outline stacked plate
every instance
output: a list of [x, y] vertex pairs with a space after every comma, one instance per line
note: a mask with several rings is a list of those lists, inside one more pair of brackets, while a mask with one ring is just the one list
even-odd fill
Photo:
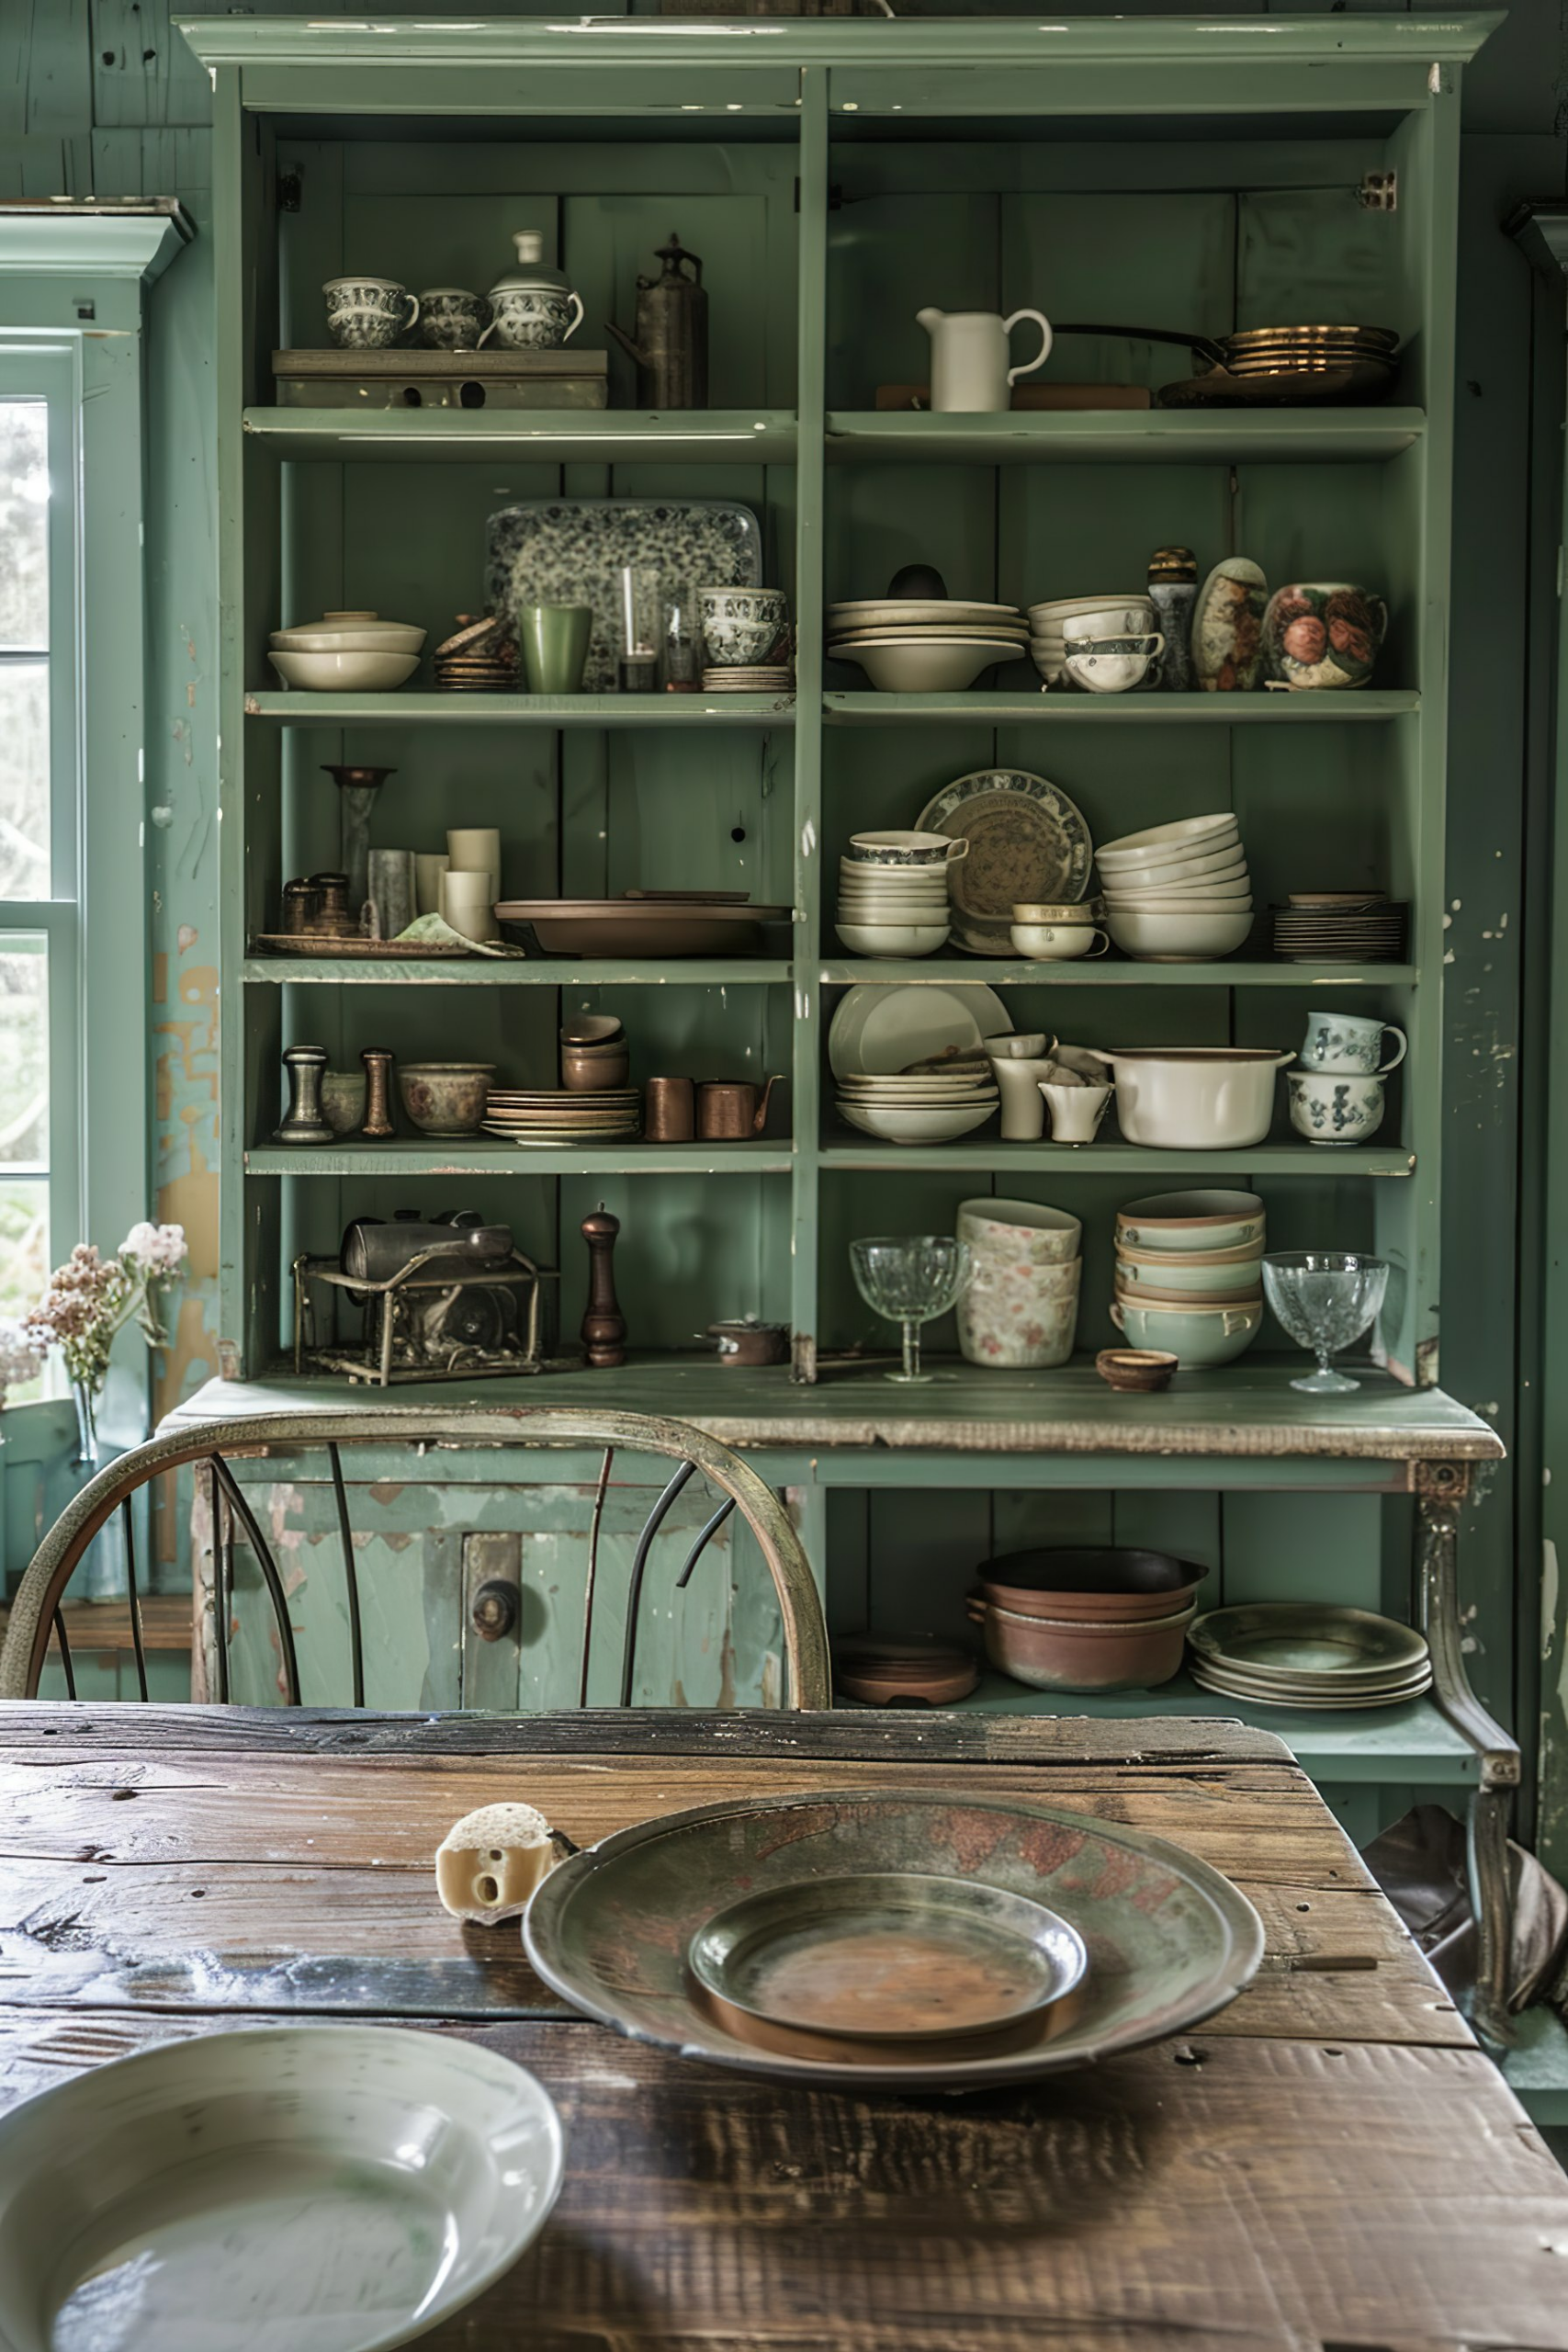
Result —
[[495, 1089], [488, 1095], [484, 1123], [485, 1133], [525, 1146], [558, 1146], [563, 1143], [603, 1143], [637, 1137], [640, 1127], [640, 1093], [637, 1088], [625, 1086], [585, 1093], [557, 1090]]
[[1285, 959], [1303, 963], [1399, 962], [1404, 955], [1408, 908], [1405, 902], [1391, 902], [1382, 892], [1290, 894], [1284, 906], [1274, 910], [1274, 945], [1277, 954]]
[[978, 1664], [973, 1651], [927, 1634], [891, 1638], [869, 1634], [834, 1639], [833, 1651], [835, 1680], [841, 1694], [864, 1703], [949, 1705], [971, 1693], [978, 1679]]
[[1236, 819], [1229, 811], [1179, 820], [1145, 831], [1102, 846], [1097, 854], [1102, 879], [1107, 930], [1121, 951], [1142, 961], [1201, 961], [1233, 953], [1244, 944], [1253, 925], [1250, 878]]
[[1028, 608], [1029, 650], [1036, 668], [1048, 687], [1058, 684], [1065, 667], [1066, 650], [1064, 627], [1069, 616], [1105, 616], [1103, 623], [1097, 622], [1095, 634], [1110, 637], [1143, 637], [1156, 629], [1154, 602], [1142, 588], [1134, 592], [1073, 596], [1033, 605]]
[[1369, 1611], [1321, 1603], [1265, 1603], [1221, 1609], [1197, 1619], [1189, 1631], [1190, 1671], [1200, 1687], [1235, 1699], [1314, 1710], [1373, 1708], [1418, 1697], [1430, 1687], [1432, 1673], [1427, 1642], [1415, 1629]]
[[1227, 372], [1238, 378], [1252, 379], [1278, 374], [1333, 373], [1352, 368], [1375, 368], [1393, 377], [1399, 337], [1394, 329], [1345, 325], [1339, 326], [1261, 327], [1235, 333], [1224, 338]]
[[864, 1133], [899, 1144], [935, 1144], [953, 1140], [975, 1130], [992, 1116], [1000, 1097], [988, 1064], [982, 1060], [945, 1069], [890, 1076], [845, 1076], [839, 1079], [838, 1106], [848, 1123]]
[[829, 657], [852, 662], [863, 669], [875, 689], [896, 692], [946, 692], [965, 689], [987, 668], [1025, 655], [1029, 632], [1018, 606], [942, 599], [891, 598], [835, 604], [828, 608], [827, 629]]
[[435, 684], [441, 690], [457, 692], [511, 692], [518, 688], [517, 647], [507, 622], [499, 616], [458, 616], [457, 632], [442, 643], [431, 658]]
[[795, 682], [793, 663], [784, 662], [752, 665], [724, 667], [705, 666], [702, 673], [702, 689], [705, 693], [794, 694]]
[[953, 844], [943, 834], [908, 831], [861, 834], [852, 837], [849, 853], [840, 858], [837, 936], [852, 954], [887, 957], [918, 956], [933, 953], [948, 940], [950, 929], [948, 871]]

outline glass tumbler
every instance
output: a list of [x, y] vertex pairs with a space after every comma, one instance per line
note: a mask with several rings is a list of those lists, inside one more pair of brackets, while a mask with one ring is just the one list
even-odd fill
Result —
[[1269, 1302], [1288, 1337], [1317, 1356], [1317, 1371], [1292, 1382], [1292, 1388], [1312, 1395], [1337, 1395], [1356, 1391], [1361, 1383], [1332, 1369], [1331, 1357], [1350, 1345], [1375, 1322], [1382, 1305], [1390, 1268], [1384, 1261], [1357, 1253], [1299, 1251], [1266, 1254], [1262, 1261], [1263, 1283]]
[[949, 1235], [862, 1238], [851, 1244], [852, 1266], [859, 1293], [874, 1312], [901, 1326], [903, 1367], [884, 1376], [906, 1384], [928, 1384], [933, 1376], [920, 1369], [920, 1325], [949, 1311], [973, 1277], [973, 1259], [968, 1246]]

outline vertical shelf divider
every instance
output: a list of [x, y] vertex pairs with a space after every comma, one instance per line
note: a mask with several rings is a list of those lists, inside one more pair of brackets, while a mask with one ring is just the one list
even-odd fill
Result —
[[798, 262], [796, 547], [796, 723], [795, 733], [793, 1029], [791, 1259], [792, 1375], [808, 1383], [816, 1378], [819, 1283], [819, 1098], [822, 1053], [819, 919], [821, 856], [822, 681], [829, 156], [829, 71], [823, 64], [803, 66], [800, 76]]

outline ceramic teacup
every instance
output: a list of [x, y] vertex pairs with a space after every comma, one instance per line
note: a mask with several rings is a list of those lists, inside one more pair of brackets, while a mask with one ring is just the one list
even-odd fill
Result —
[[360, 350], [388, 348], [396, 343], [401, 334], [417, 324], [421, 316], [421, 300], [399, 282], [367, 277], [342, 277], [323, 283], [328, 333], [339, 347]]
[[[1408, 1043], [1405, 1034], [1396, 1026], [1371, 1017], [1314, 1012], [1309, 1017], [1299, 1059], [1307, 1069], [1371, 1076], [1388, 1073], [1404, 1058]], [[1397, 1048], [1387, 1062], [1380, 1062], [1385, 1035], [1397, 1041]]]
[[981, 1195], [960, 1203], [956, 1221], [957, 1238], [966, 1242], [975, 1253], [998, 1254], [1021, 1259], [1037, 1265], [1066, 1265], [1080, 1257], [1082, 1223], [1077, 1217], [1045, 1204]]
[[1152, 662], [1164, 651], [1164, 636], [1156, 632], [1148, 636], [1067, 638], [1064, 668], [1069, 680], [1090, 693], [1111, 694], [1125, 692], [1142, 684]]
[[762, 662], [788, 623], [788, 602], [784, 593], [772, 588], [699, 587], [698, 601], [703, 639], [709, 662], [716, 667], [736, 667]]
[[852, 836], [848, 858], [840, 863], [854, 866], [932, 873], [967, 858], [971, 845], [968, 836], [952, 838], [940, 834], [908, 831], [862, 832]]
[[479, 339], [480, 347], [493, 337], [498, 345], [508, 348], [545, 350], [560, 348], [581, 322], [585, 308], [577, 293], [547, 286], [502, 287], [491, 288], [488, 299], [492, 316]]
[[1054, 961], [1072, 960], [1106, 952], [1110, 944], [1108, 934], [1089, 923], [1028, 923], [1015, 922], [1010, 928], [1010, 938], [1017, 954], [1031, 960]]
[[1385, 1090], [1381, 1077], [1354, 1075], [1338, 1071], [1287, 1070], [1292, 1126], [1310, 1142], [1326, 1146], [1351, 1146], [1368, 1140], [1381, 1125], [1385, 1109]]
[[1039, 1087], [1049, 1120], [1051, 1141], [1058, 1144], [1077, 1146], [1093, 1142], [1108, 1109], [1114, 1088], [1110, 1084], [1066, 1085], [1040, 1080]]
[[475, 351], [491, 322], [491, 305], [483, 296], [470, 290], [450, 288], [434, 288], [420, 293], [422, 340], [430, 348], [450, 351]]

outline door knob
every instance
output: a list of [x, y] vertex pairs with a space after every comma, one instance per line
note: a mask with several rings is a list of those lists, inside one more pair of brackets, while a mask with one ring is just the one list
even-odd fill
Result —
[[501, 1640], [515, 1633], [519, 1615], [519, 1593], [516, 1585], [504, 1579], [491, 1578], [480, 1585], [474, 1593], [471, 1604], [471, 1621], [477, 1633], [488, 1643]]

